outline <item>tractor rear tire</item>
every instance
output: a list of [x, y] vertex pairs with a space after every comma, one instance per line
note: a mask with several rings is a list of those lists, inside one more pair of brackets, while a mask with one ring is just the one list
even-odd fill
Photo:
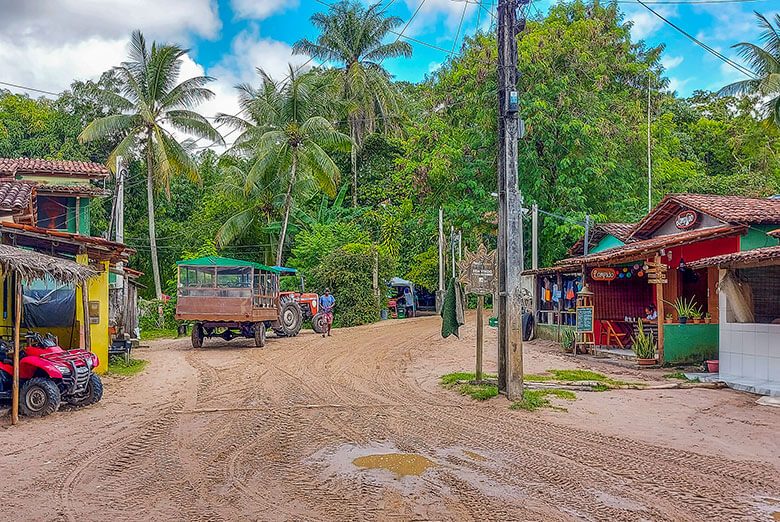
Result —
[[279, 319], [280, 327], [275, 330], [278, 336], [280, 329], [285, 337], [295, 337], [300, 331], [302, 323], [302, 312], [299, 303], [289, 296], [280, 301]]
[[55, 382], [47, 378], [34, 377], [28, 380], [21, 386], [19, 406], [22, 413], [28, 416], [46, 416], [57, 411], [61, 402], [61, 394], [59, 389]]
[[196, 349], [202, 347], [204, 338], [203, 328], [200, 323], [196, 323], [192, 325], [191, 339], [192, 347]]
[[259, 322], [254, 324], [254, 335], [255, 343], [257, 347], [264, 347], [266, 344], [266, 327], [264, 322]]
[[317, 313], [312, 319], [312, 329], [315, 333], [320, 334], [325, 333], [327, 326], [324, 317], [323, 313]]
[[103, 393], [103, 385], [100, 378], [97, 374], [91, 373], [84, 395], [76, 399], [69, 401], [69, 404], [78, 407], [82, 407], [94, 404], [101, 400]]

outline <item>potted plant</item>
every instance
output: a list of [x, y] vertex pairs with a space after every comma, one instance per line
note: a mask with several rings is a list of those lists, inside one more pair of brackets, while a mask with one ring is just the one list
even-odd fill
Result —
[[672, 306], [675, 310], [678, 316], [680, 324], [686, 324], [688, 319], [689, 318], [693, 318], [694, 313], [696, 313], [698, 308], [700, 312], [700, 307], [697, 308], [694, 297], [688, 300], [679, 296], [674, 302], [664, 301]]
[[645, 334], [643, 327], [643, 322], [639, 321], [638, 333], [632, 337], [632, 349], [636, 355], [638, 364], [642, 366], [654, 365], [657, 361], [656, 356], [656, 343], [652, 331], [649, 332], [649, 334]]
[[573, 353], [575, 348], [575, 343], [576, 337], [574, 329], [566, 329], [562, 331], [561, 341], [561, 347], [564, 352], [569, 353]]
[[669, 313], [670, 314], [666, 314], [665, 319], [665, 324], [672, 324], [673, 322], [673, 314]]
[[701, 324], [702, 320], [702, 315], [700, 311], [696, 310], [691, 313], [691, 314], [694, 324]]
[[711, 324], [712, 318], [712, 317], [711, 313], [707, 312], [704, 316], [704, 320], [706, 324]]

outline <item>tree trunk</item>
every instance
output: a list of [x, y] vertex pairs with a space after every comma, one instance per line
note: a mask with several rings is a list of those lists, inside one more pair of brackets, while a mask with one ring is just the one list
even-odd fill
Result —
[[293, 155], [290, 178], [284, 205], [284, 215], [277, 253], [276, 264], [278, 266], [282, 266], [284, 245], [290, 210], [291, 204], [291, 197], [296, 174], [297, 158], [297, 149], [293, 149]]
[[351, 157], [352, 179], [352, 199], [353, 207], [358, 207], [357, 191], [358, 187], [357, 186], [357, 122], [354, 117], [350, 117], [350, 132], [352, 141], [351, 148]]
[[161, 300], [162, 296], [159, 266], [155, 233], [154, 194], [153, 162], [152, 151], [152, 132], [150, 128], [148, 131], [147, 152], [147, 188], [149, 233], [151, 257], [154, 283], [155, 287], [156, 298]]

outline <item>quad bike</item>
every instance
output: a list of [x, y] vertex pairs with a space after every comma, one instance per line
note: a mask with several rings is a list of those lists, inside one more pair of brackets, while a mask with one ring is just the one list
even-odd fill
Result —
[[[38, 333], [28, 332], [25, 336], [27, 347], [22, 349], [19, 355], [20, 409], [23, 414], [30, 416], [44, 416], [55, 412], [63, 401], [78, 407], [94, 404], [102, 398], [103, 386], [99, 376], [92, 371], [99, 365], [98, 357], [94, 354], [80, 349], [64, 350], [59, 346], [56, 338], [49, 333], [44, 337]], [[13, 352], [14, 346], [6, 339], [0, 339], [0, 399], [12, 399], [13, 366], [9, 354]]]

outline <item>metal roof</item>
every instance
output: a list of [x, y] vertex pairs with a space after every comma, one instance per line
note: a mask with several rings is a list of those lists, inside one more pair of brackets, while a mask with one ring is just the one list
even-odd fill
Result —
[[193, 259], [177, 261], [176, 265], [193, 266], [218, 266], [233, 267], [242, 266], [253, 267], [258, 269], [277, 273], [281, 273], [280, 267], [273, 267], [254, 262], [223, 257], [213, 256], [204, 257]]

